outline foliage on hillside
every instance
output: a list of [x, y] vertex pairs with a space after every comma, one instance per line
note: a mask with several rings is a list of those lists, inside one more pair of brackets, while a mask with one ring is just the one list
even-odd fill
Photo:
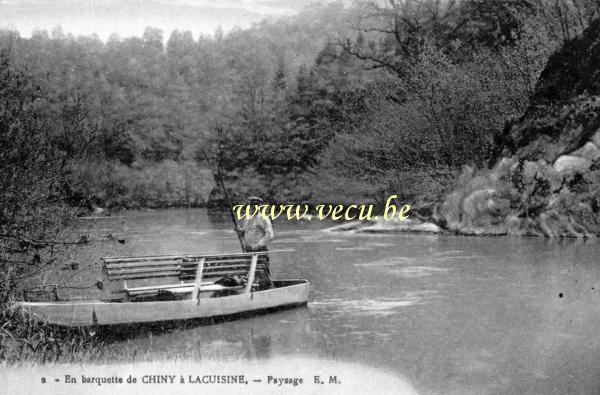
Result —
[[520, 119], [507, 125], [506, 132], [497, 140], [505, 156], [493, 169], [475, 172], [471, 169], [462, 174], [458, 187], [446, 200], [440, 209], [440, 216], [450, 228], [463, 233], [481, 233], [523, 235], [541, 235], [549, 237], [590, 237], [600, 235], [600, 202], [598, 194], [600, 187], [600, 93], [597, 82], [600, 69], [600, 20], [595, 20], [581, 35], [565, 43], [563, 47], [551, 56], [541, 76], [530, 107]]
[[148, 28], [142, 37], [111, 37], [105, 44], [96, 37], [73, 37], [60, 31], [35, 33], [29, 40], [9, 32], [0, 33], [0, 45], [7, 49], [14, 62], [28, 69], [32, 79], [43, 90], [51, 106], [69, 105], [75, 114], [79, 113], [94, 137], [86, 149], [95, 159], [75, 173], [74, 198], [92, 195], [91, 204], [120, 207], [196, 205], [223, 201], [215, 179], [208, 174], [219, 164], [235, 201], [250, 193], [263, 195], [271, 201], [339, 201], [345, 194], [357, 200], [380, 201], [393, 192], [424, 207], [442, 198], [463, 166], [482, 167], [500, 156], [494, 145], [511, 146], [502, 130], [506, 121], [519, 118], [530, 103], [538, 77], [551, 51], [580, 31], [599, 10], [592, 0], [556, 1], [543, 0], [485, 1], [466, 0], [451, 2], [396, 0], [385, 3], [365, 0], [348, 9], [339, 4], [312, 7], [296, 16], [259, 23], [251, 28], [194, 39], [189, 32], [172, 31], [167, 39], [160, 30]]
[[[83, 114], [95, 137], [89, 148], [95, 155], [94, 167], [116, 170], [104, 178], [103, 186], [92, 177], [90, 185], [81, 179], [81, 194], [93, 192], [95, 204], [134, 206], [150, 204], [204, 204], [209, 195], [203, 190], [212, 188], [212, 179], [204, 180], [203, 176], [166, 178], [177, 166], [204, 174], [206, 163], [190, 164], [197, 159], [197, 152], [209, 146], [215, 125], [230, 124], [229, 139], [242, 135], [256, 143], [259, 138], [255, 133], [266, 134], [259, 139], [277, 140], [274, 147], [265, 147], [269, 152], [256, 152], [261, 157], [272, 156], [272, 152], [288, 161], [286, 151], [295, 152], [298, 144], [304, 144], [306, 153], [294, 159], [297, 164], [313, 153], [315, 142], [305, 141], [301, 125], [283, 130], [278, 120], [281, 113], [287, 111], [287, 97], [295, 84], [297, 71], [304, 65], [311, 64], [327, 39], [346, 27], [341, 19], [347, 12], [338, 4], [310, 9], [299, 15], [286, 20], [261, 23], [250, 29], [233, 31], [225, 35], [219, 32], [213, 37], [204, 37], [194, 40], [189, 32], [173, 31], [166, 41], [162, 31], [148, 27], [142, 37], [120, 38], [114, 35], [105, 44], [96, 37], [72, 37], [57, 29], [51, 33], [37, 32], [29, 39], [20, 38], [15, 32], [0, 33], [0, 46], [6, 49], [13, 61], [27, 69], [53, 107], [69, 102]], [[176, 189], [197, 189], [203, 192], [188, 199], [179, 194], [162, 193], [154, 190], [155, 182], [165, 185], [169, 183]], [[153, 181], [129, 182], [136, 176], [145, 177], [142, 167], [151, 169]], [[241, 160], [235, 168], [246, 172], [248, 163]], [[298, 137], [292, 141], [287, 136], [289, 130]], [[152, 195], [145, 199], [140, 197], [145, 194]], [[203, 183], [192, 187], [189, 183]]]

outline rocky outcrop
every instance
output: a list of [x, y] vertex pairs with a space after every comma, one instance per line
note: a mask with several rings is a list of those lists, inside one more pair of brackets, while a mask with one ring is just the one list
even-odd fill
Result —
[[436, 219], [455, 232], [470, 234], [542, 235], [549, 237], [592, 237], [600, 235], [600, 21], [596, 20], [580, 37], [571, 41], [551, 57], [541, 76], [530, 106], [521, 119], [507, 126], [503, 135], [497, 141], [497, 162], [492, 168], [478, 171], [466, 168], [458, 182], [457, 188], [447, 197], [436, 213]]

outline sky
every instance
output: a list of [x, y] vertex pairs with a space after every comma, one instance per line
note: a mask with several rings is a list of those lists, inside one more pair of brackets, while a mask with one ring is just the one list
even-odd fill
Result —
[[46, 30], [50, 32], [60, 25], [64, 33], [71, 33], [75, 35], [87, 35], [95, 33], [104, 41], [113, 33], [117, 33], [120, 37], [141, 36], [146, 26], [156, 27], [162, 29], [167, 39], [172, 30], [190, 30], [196, 39], [200, 34], [212, 35], [219, 26], [226, 32], [237, 26], [244, 28], [264, 19], [294, 14], [319, 0], [0, 0], [0, 29], [17, 30], [21, 36], [29, 37], [34, 30]]

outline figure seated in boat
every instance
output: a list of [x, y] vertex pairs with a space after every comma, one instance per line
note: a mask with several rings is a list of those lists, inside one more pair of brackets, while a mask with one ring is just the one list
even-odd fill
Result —
[[[236, 275], [227, 275], [216, 281], [214, 284], [223, 285], [221, 286], [233, 288], [246, 285], [247, 281], [247, 277], [243, 277]], [[215, 291], [212, 295], [212, 297], [220, 297], [234, 295], [238, 293], [235, 289], [228, 289], [227, 290]]]

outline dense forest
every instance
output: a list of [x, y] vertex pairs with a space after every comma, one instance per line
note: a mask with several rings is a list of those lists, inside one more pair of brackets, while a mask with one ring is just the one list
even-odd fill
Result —
[[271, 202], [382, 202], [392, 193], [413, 204], [416, 214], [436, 219], [443, 227], [465, 233], [565, 236], [599, 234], [597, 187], [600, 183], [598, 118], [598, 41], [600, 6], [596, 0], [387, 0], [372, 0], [345, 7], [340, 4], [314, 6], [297, 15], [196, 39], [188, 32], [162, 32], [149, 26], [142, 37], [112, 37], [105, 43], [97, 37], [74, 37], [59, 30], [37, 32], [27, 39], [12, 31], [0, 31], [0, 319], [0, 359], [16, 361], [30, 357], [46, 361], [72, 358], [80, 351], [93, 350], [95, 340], [81, 333], [53, 332], [11, 306], [20, 293], [50, 268], [67, 273], [77, 268], [68, 259], [69, 249], [90, 241], [84, 236], [69, 231], [73, 219], [97, 206], [112, 208], [190, 206], [223, 203], [214, 177], [219, 168], [236, 201], [250, 193], [263, 195]]
[[323, 201], [381, 201], [393, 192], [424, 207], [439, 200], [465, 165], [484, 167], [493, 156], [494, 142], [508, 120], [523, 114], [548, 55], [563, 41], [579, 33], [599, 11], [596, 2], [529, 0], [501, 1], [407, 1], [361, 2], [348, 9], [340, 4], [314, 6], [295, 16], [261, 23], [249, 29], [220, 32], [194, 40], [190, 32], [164, 32], [148, 27], [142, 37], [119, 38], [114, 34], [105, 44], [96, 37], [74, 37], [59, 30], [38, 32], [28, 39], [8, 31], [0, 33], [3, 67], [20, 73], [31, 87], [44, 116], [52, 120], [53, 137], [69, 156], [76, 147], [82, 155], [71, 155], [69, 162], [68, 200], [88, 206], [129, 207], [218, 204], [221, 195], [214, 182], [215, 166], [220, 166], [235, 197], [258, 192], [274, 202]]

